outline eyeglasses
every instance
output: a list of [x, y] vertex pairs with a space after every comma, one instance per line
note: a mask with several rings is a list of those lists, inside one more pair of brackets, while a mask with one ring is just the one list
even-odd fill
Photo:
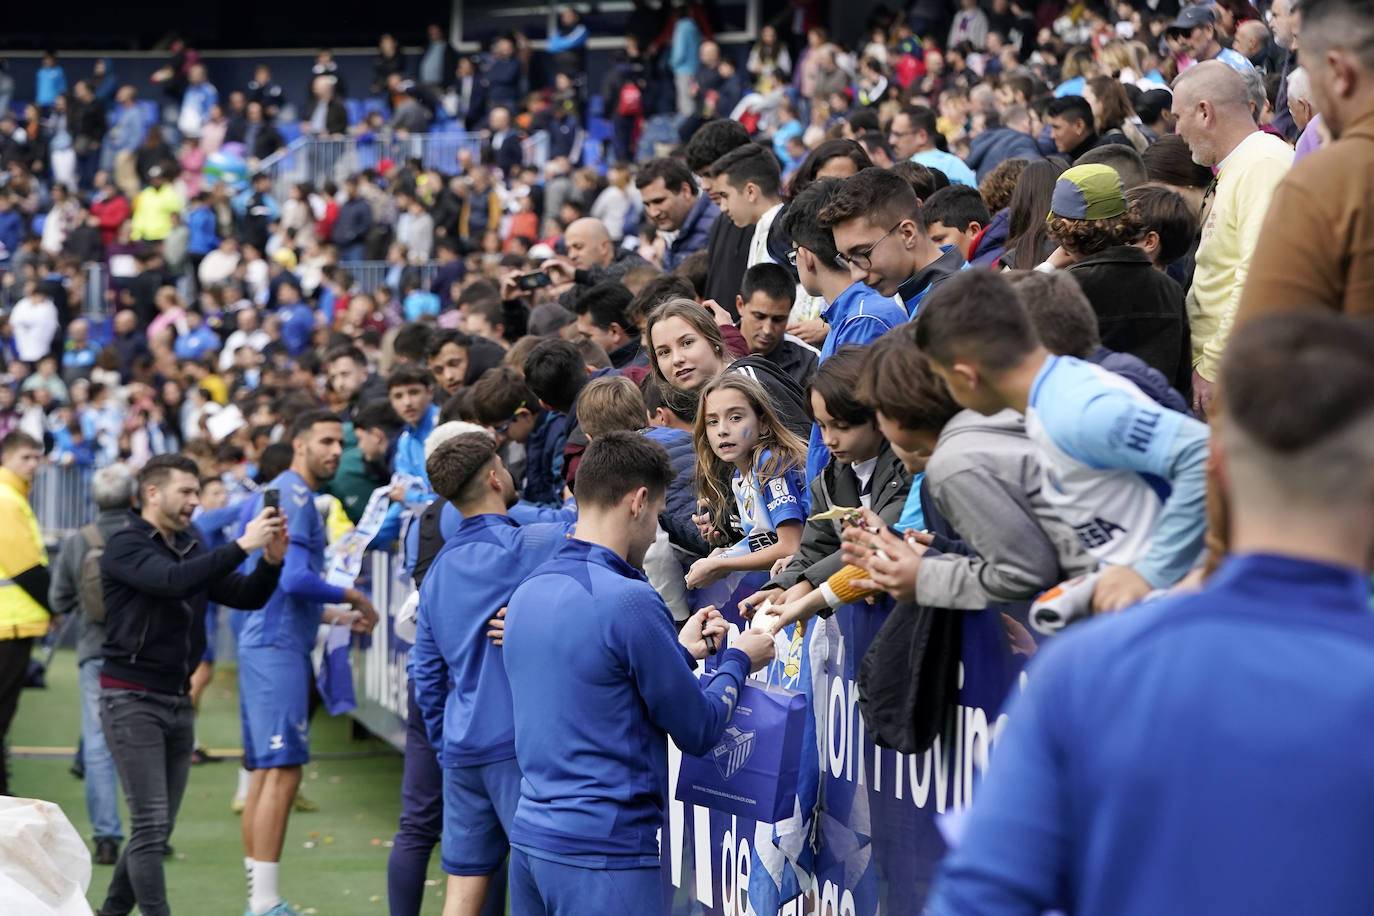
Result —
[[786, 251], [786, 257], [790, 265], [795, 266], [797, 265], [799, 249], [799, 246], [795, 246]]
[[899, 221], [883, 234], [879, 239], [862, 251], [849, 256], [842, 253], [836, 253], [835, 262], [841, 270], [849, 270], [851, 266], [863, 271], [871, 270], [871, 254], [878, 246], [884, 240], [888, 237], [900, 226], [902, 221]]
[[499, 424], [493, 428], [496, 433], [503, 437], [505, 437], [509, 428], [518, 416], [519, 412], [526, 407], [525, 401], [521, 401], [514, 410], [510, 418]]

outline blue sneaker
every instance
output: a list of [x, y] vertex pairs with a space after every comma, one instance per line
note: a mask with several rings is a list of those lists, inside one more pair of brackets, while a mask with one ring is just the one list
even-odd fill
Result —
[[262, 916], [302, 916], [301, 911], [293, 907], [284, 899]]

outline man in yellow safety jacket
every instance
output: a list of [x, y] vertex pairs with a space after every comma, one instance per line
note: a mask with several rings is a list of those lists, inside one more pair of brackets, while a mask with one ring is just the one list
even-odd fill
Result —
[[49, 631], [50, 616], [47, 603], [49, 583], [48, 559], [36, 519], [28, 501], [35, 470], [42, 456], [42, 445], [26, 433], [13, 431], [0, 440], [0, 795], [10, 795], [3, 745], [27, 675], [33, 640]]

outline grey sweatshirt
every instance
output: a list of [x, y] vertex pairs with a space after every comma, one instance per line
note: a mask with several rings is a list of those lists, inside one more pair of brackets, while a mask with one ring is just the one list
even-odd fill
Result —
[[918, 568], [916, 598], [922, 604], [937, 607], [974, 610], [1000, 603], [1030, 599], [1047, 588], [1093, 569], [1097, 562], [1083, 551], [1071, 528], [1062, 521], [1041, 494], [1041, 472], [1032, 443], [1026, 436], [1023, 417], [1010, 409], [989, 417], [964, 409], [943, 428], [926, 469], [926, 484], [937, 508], [977, 556], [945, 554], [925, 559]]

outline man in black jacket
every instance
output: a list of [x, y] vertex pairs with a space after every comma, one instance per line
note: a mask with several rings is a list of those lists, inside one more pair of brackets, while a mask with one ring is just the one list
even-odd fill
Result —
[[[718, 302], [728, 311], [732, 310], [748, 261], [749, 249], [754, 227], [738, 228], [728, 219], [716, 219], [712, 224], [706, 249], [709, 253], [705, 298]], [[688, 167], [698, 175], [719, 158], [736, 148], [750, 142], [749, 132], [737, 122], [727, 119], [718, 119], [706, 123], [694, 133], [684, 149]], [[702, 191], [714, 199], [712, 179], [702, 179]]]
[[346, 201], [340, 206], [338, 218], [333, 229], [332, 240], [339, 249], [340, 260], [347, 261], [363, 260], [366, 237], [372, 226], [372, 213], [370, 204], [358, 194], [359, 184], [356, 176], [350, 176], [345, 182]]
[[[205, 613], [207, 601], [245, 610], [261, 609], [276, 587], [289, 542], [279, 510], [265, 510], [248, 524], [241, 538], [209, 552], [190, 524], [200, 491], [197, 465], [185, 455], [165, 455], [152, 458], [139, 473], [138, 484], [142, 510], [108, 540], [101, 562], [106, 628], [101, 676], [101, 720], [130, 809], [131, 839], [119, 858], [100, 916], [124, 916], [136, 905], [147, 916], [169, 914], [163, 871], [163, 853], [185, 790], [193, 747], [193, 715], [189, 694], [190, 675], [205, 652]], [[251, 575], [234, 572], [251, 552], [262, 549], [262, 555]]]

